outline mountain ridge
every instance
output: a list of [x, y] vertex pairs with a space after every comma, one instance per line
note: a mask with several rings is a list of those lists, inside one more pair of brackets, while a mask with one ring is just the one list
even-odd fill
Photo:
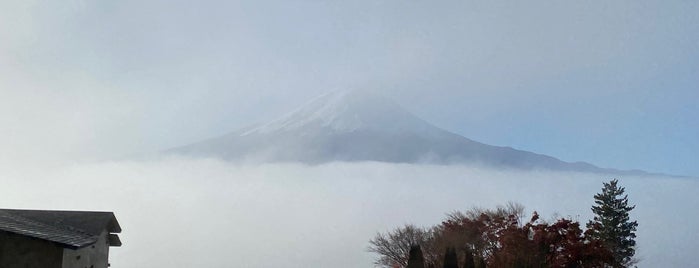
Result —
[[644, 171], [601, 168], [586, 162], [566, 162], [550, 156], [507, 147], [489, 145], [472, 140], [460, 135], [437, 127], [411, 113], [385, 96], [365, 90], [352, 90], [327, 93], [313, 99], [294, 111], [267, 123], [250, 126], [221, 136], [168, 150], [164, 153], [200, 157], [211, 157], [234, 161], [275, 162], [297, 162], [315, 164], [337, 161], [371, 161], [401, 163], [460, 164], [479, 164], [503, 168], [573, 171], [615, 174], [654, 175]]

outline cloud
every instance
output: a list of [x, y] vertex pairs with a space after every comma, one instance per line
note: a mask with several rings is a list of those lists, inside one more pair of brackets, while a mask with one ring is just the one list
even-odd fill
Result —
[[[124, 246], [112, 250], [111, 261], [114, 267], [347, 267], [371, 267], [374, 256], [366, 252], [367, 242], [377, 232], [384, 232], [407, 222], [427, 226], [439, 223], [447, 212], [474, 207], [492, 207], [510, 201], [517, 201], [547, 217], [555, 213], [584, 222], [591, 218], [592, 197], [608, 178], [598, 174], [505, 171], [476, 167], [365, 163], [335, 163], [313, 166], [294, 164], [243, 165], [208, 159], [171, 158], [167, 160], [112, 162], [20, 170], [6, 166], [0, 170], [3, 185], [0, 189], [4, 207], [15, 208], [91, 210], [114, 211], [122, 225]], [[692, 211], [699, 203], [695, 196], [699, 183], [691, 179], [652, 177], [624, 177], [619, 180], [627, 189], [631, 202], [637, 205], [631, 216], [639, 221], [638, 240], [642, 267], [672, 266], [677, 267], [691, 266], [699, 241], [694, 229], [699, 219]]]

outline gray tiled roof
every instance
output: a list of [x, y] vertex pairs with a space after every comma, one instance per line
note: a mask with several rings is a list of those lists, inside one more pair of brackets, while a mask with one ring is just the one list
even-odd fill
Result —
[[109, 212], [58, 211], [34, 210], [22, 210], [0, 209], [0, 231], [8, 232], [44, 240], [60, 244], [65, 247], [74, 248], [80, 248], [94, 244], [98, 239], [102, 231], [106, 230], [110, 233], [117, 233], [122, 231], [113, 213]]

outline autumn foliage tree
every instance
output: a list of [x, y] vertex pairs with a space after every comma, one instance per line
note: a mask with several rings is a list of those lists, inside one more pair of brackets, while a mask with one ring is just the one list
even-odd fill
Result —
[[619, 187], [617, 179], [604, 184], [602, 192], [594, 196], [595, 204], [592, 208], [595, 218], [586, 225], [587, 229], [583, 230], [579, 222], [564, 218], [558, 219], [550, 223], [541, 220], [537, 212], [533, 212], [532, 217], [525, 223], [523, 206], [515, 203], [510, 203], [492, 210], [486, 209], [472, 209], [465, 212], [456, 212], [449, 214], [441, 224], [427, 229], [408, 225], [386, 234], [379, 234], [371, 241], [369, 250], [380, 255], [376, 263], [385, 267], [404, 267], [408, 265], [409, 252], [413, 245], [421, 245], [420, 262], [425, 267], [451, 267], [478, 268], [492, 267], [535, 268], [561, 267], [565, 268], [600, 267], [624, 268], [634, 264], [635, 242], [637, 222], [629, 220], [629, 212], [636, 207], [628, 204], [628, 198], [623, 187]]
[[[535, 212], [529, 222], [523, 224], [513, 215], [505, 216], [482, 214], [477, 218], [464, 218], [459, 221], [449, 220], [443, 223], [445, 235], [452, 237], [466, 237], [470, 239], [463, 239], [461, 247], [475, 251], [476, 263], [490, 267], [601, 267], [610, 261], [611, 255], [608, 249], [604, 248], [598, 241], [591, 241], [587, 239], [579, 224], [568, 219], [560, 219], [552, 224], [540, 222], [538, 214]], [[466, 261], [468, 258], [467, 251], [464, 251]], [[470, 265], [465, 261], [464, 265]]]

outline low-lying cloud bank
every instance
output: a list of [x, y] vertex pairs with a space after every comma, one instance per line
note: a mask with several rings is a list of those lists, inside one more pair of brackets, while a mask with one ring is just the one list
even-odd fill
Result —
[[[90, 210], [114, 211], [122, 226], [124, 247], [112, 249], [111, 267], [373, 267], [374, 255], [366, 252], [367, 242], [377, 232], [383, 232], [406, 223], [428, 226], [439, 223], [447, 212], [474, 207], [493, 207], [511, 200], [524, 204], [529, 212], [536, 210], [546, 218], [556, 214], [586, 222], [591, 216], [592, 197], [610, 177], [598, 174], [495, 170], [477, 167], [365, 163], [335, 163], [313, 166], [290, 164], [242, 165], [212, 160], [174, 158], [156, 161], [99, 163], [37, 169], [0, 168], [2, 207], [11, 208]], [[699, 182], [695, 179], [659, 177], [619, 177], [632, 203], [637, 205], [631, 216], [639, 221], [638, 238], [640, 267], [688, 267], [694, 264], [694, 255], [699, 247], [699, 217], [694, 211], [699, 205]]]

